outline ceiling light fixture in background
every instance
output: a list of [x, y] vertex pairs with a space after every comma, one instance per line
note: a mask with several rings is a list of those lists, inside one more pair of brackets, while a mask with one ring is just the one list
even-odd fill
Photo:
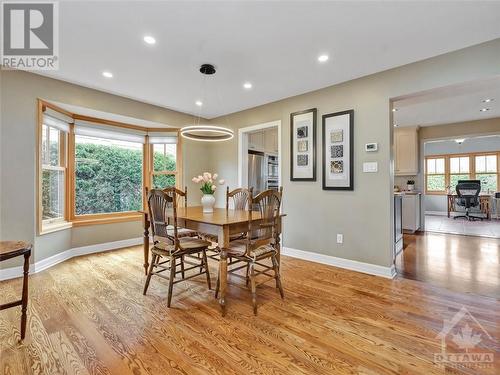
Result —
[[488, 103], [493, 101], [495, 99], [491, 98], [487, 98], [481, 101], [484, 103]]
[[145, 43], [150, 44], [148, 45], [152, 45], [156, 44], [156, 39], [153, 37], [149, 35], [145, 35], [143, 39]]
[[245, 82], [243, 85], [244, 88], [247, 89], [247, 90], [252, 88], [253, 87], [252, 83], [248, 82]]
[[318, 61], [321, 63], [323, 63], [327, 61], [328, 61], [329, 57], [328, 55], [324, 54], [322, 56], [321, 54], [318, 58]]
[[195, 103], [196, 105], [201, 107], [203, 104], [200, 100], [197, 100]]
[[112, 78], [113, 76], [113, 74], [112, 73], [108, 71], [104, 71], [103, 73], [102, 71], [102, 75], [107, 78]]
[[480, 112], [485, 112], [490, 110], [490, 108], [484, 108], [480, 109]]

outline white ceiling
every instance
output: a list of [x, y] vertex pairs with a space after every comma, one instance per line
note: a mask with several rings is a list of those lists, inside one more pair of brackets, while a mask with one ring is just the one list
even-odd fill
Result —
[[[393, 107], [398, 110], [394, 113], [394, 123], [398, 126], [428, 126], [500, 117], [500, 77], [495, 77], [490, 79], [465, 83], [436, 89], [409, 97], [405, 99], [394, 102]], [[483, 102], [487, 99], [494, 99], [490, 102]], [[489, 110], [483, 112], [480, 110], [484, 108]]]
[[[305, 2], [236, 2], [209, 1], [201, 2], [60, 1], [60, 71], [46, 73], [50, 76], [188, 113], [197, 113], [196, 99], [204, 100], [201, 116], [208, 118], [237, 111], [324, 87], [500, 37], [500, 2], [473, 1], [409, 2], [374, 1], [368, 2]], [[199, 64], [215, 63], [218, 73], [207, 81], [205, 98], [202, 93], [202, 77], [198, 70]], [[153, 46], [146, 45], [141, 38], [147, 34], [154, 36], [158, 43]], [[329, 62], [319, 64], [316, 57], [323, 53], [330, 54]], [[242, 85], [246, 80], [253, 83], [252, 90], [243, 90]], [[114, 74], [113, 79], [106, 79], [101, 74], [106, 69]]]

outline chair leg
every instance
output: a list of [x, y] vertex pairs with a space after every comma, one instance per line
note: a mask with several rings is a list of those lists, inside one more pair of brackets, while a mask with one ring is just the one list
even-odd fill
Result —
[[174, 256], [170, 256], [170, 276], [169, 281], [168, 298], [167, 307], [171, 307], [171, 301], [173, 288], [174, 278], [175, 280], [176, 266], [176, 259]]
[[278, 262], [276, 258], [276, 255], [273, 255], [271, 259], [272, 259], [273, 267], [275, 275], [276, 284], [278, 288], [282, 299], [284, 299], [284, 293], [281, 282], [281, 279], [279, 271], [279, 267]]
[[254, 268], [255, 266], [252, 262], [250, 265], [250, 279], [251, 285], [252, 299], [253, 309], [254, 315], [257, 315], [257, 298], [256, 287], [255, 272]]
[[26, 332], [27, 316], [28, 292], [28, 285], [29, 263], [30, 253], [24, 254], [23, 277], [22, 301], [21, 318], [21, 340], [24, 340]]
[[209, 269], [207, 257], [206, 253], [206, 249], [203, 249], [202, 254], [202, 261], [204, 265], [207, 281], [208, 289], [211, 290], [211, 283]]
[[218, 297], [220, 286], [220, 278], [218, 273], [216, 284], [215, 295], [216, 300]]
[[180, 259], [181, 271], [182, 279], [185, 279], [185, 269], [184, 260], [184, 256], [182, 255]]
[[143, 295], [146, 295], [150, 282], [152, 274], [153, 269], [156, 263], [158, 256], [159, 255], [153, 254], [152, 257], [147, 276], [143, 292]]
[[246, 272], [246, 286], [248, 287], [249, 282], [250, 280], [249, 275], [249, 271], [250, 267], [249, 263], [247, 263]]

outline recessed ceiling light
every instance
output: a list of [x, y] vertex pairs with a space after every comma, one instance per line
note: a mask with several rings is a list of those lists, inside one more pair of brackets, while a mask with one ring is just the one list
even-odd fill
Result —
[[156, 39], [153, 37], [149, 35], [145, 35], [143, 39], [145, 43], [152, 45], [154, 45], [156, 43]]
[[488, 103], [493, 101], [495, 99], [491, 98], [487, 98], [482, 101], [484, 103]]
[[322, 63], [327, 61], [329, 58], [329, 56], [325, 54], [322, 54], [324, 55], [320, 55], [318, 58], [318, 61]]
[[108, 71], [104, 71], [103, 73], [102, 71], [102, 75], [107, 78], [112, 78], [113, 76], [113, 74], [112, 73]]
[[393, 112], [395, 112], [399, 110], [397, 108], [393, 108], [392, 111]]
[[198, 100], [194, 103], [198, 106], [202, 106], [204, 104], [199, 100]]
[[245, 82], [243, 85], [244, 88], [246, 89], [250, 89], [252, 88], [252, 84], [249, 82]]
[[396, 124], [393, 125], [394, 127], [398, 127], [398, 125]]
[[481, 112], [485, 112], [491, 109], [489, 108], [484, 108], [480, 109]]

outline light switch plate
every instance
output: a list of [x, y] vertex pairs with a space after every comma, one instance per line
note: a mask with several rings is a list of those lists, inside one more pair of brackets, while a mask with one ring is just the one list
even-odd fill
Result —
[[363, 172], [366, 173], [374, 173], [378, 172], [378, 162], [364, 162], [363, 165]]

